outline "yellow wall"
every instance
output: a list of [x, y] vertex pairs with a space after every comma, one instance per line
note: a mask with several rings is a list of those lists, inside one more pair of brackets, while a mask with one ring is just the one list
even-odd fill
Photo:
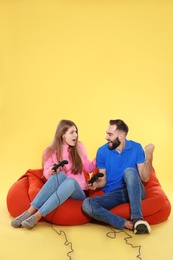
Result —
[[169, 183], [172, 176], [173, 112], [172, 94], [173, 82], [173, 36], [172, 32], [173, 24], [173, 2], [162, 0], [158, 1], [90, 0], [63, 1], [43, 0], [26, 0], [20, 1], [0, 0], [0, 120], [1, 168], [0, 177], [3, 187], [8, 187], [29, 168], [40, 168], [42, 151], [52, 140], [58, 121], [63, 118], [74, 120], [78, 124], [80, 139], [84, 142], [90, 158], [93, 158], [98, 147], [105, 142], [105, 133], [109, 119], [123, 118], [130, 127], [128, 138], [141, 142], [143, 146], [150, 142], [155, 144], [154, 166], [159, 179]]

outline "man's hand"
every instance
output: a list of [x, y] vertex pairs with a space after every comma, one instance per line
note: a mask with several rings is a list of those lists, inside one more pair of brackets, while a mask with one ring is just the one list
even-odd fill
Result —
[[97, 188], [97, 182], [92, 183], [94, 184], [88, 184], [88, 188], [91, 190], [96, 190]]
[[145, 150], [146, 159], [148, 160], [152, 160], [153, 156], [153, 154], [155, 147], [153, 144], [147, 144], [149, 145], [145, 146], [144, 150]]

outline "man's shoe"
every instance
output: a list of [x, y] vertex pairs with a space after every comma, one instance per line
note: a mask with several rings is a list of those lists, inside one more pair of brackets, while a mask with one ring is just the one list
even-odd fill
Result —
[[151, 228], [149, 224], [147, 224], [149, 223], [143, 220], [139, 220], [135, 222], [134, 225], [134, 233], [137, 234], [147, 234], [151, 233]]
[[12, 226], [16, 228], [22, 227], [21, 226], [22, 221], [23, 221], [31, 216], [30, 212], [29, 214], [28, 211], [26, 211], [20, 215], [12, 220], [11, 225]]
[[23, 221], [21, 224], [22, 224], [22, 227], [24, 227], [28, 229], [32, 229], [37, 223], [38, 222], [38, 218], [34, 215], [31, 216]]

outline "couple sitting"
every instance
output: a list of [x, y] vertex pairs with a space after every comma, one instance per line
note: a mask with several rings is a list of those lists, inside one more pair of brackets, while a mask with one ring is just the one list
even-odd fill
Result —
[[[38, 193], [27, 210], [22, 214], [12, 220], [11, 225], [16, 228], [20, 227], [24, 227], [31, 230], [43, 216], [44, 217], [58, 207], [69, 198], [83, 201], [82, 208], [86, 214], [97, 220], [105, 222], [119, 229], [127, 228], [137, 234], [151, 233], [151, 229], [149, 223], [143, 220], [141, 201], [145, 198], [145, 188], [141, 181], [148, 182], [152, 172], [152, 162], [154, 145], [150, 144], [145, 147], [145, 152], [139, 143], [125, 139], [128, 132], [128, 126], [121, 120], [116, 120], [110, 120], [106, 133], [106, 137], [107, 143], [100, 147], [97, 152], [96, 158], [91, 162], [88, 157], [83, 144], [78, 139], [78, 129], [75, 123], [69, 120], [61, 120], [57, 127], [53, 141], [45, 150], [43, 154], [43, 174], [47, 181]], [[109, 210], [124, 203], [130, 203], [131, 219], [126, 219], [115, 214]], [[86, 183], [84, 171], [89, 173], [94, 171], [97, 167], [102, 174], [102, 176], [92, 183]], [[103, 191], [104, 195], [86, 198], [88, 189], [93, 190], [99, 189]], [[58, 164], [61, 160], [64, 164]], [[57, 163], [59, 167], [54, 167]]]

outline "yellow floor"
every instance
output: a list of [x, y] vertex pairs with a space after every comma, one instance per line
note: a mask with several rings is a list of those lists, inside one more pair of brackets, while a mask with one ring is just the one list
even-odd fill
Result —
[[[10, 226], [12, 218], [9, 214], [6, 207], [6, 190], [2, 189], [0, 191], [0, 243], [1, 247], [0, 252], [0, 260], [12, 260], [10, 259], [27, 260], [31, 259], [34, 260], [40, 259], [45, 260], [49, 259], [50, 260], [81, 260], [85, 259], [98, 260], [112, 260], [116, 259], [121, 260], [133, 260], [137, 259], [148, 260], [160, 260], [167, 259], [173, 256], [172, 236], [173, 228], [173, 215], [172, 212], [168, 220], [161, 224], [152, 226], [152, 233], [149, 235], [134, 235], [131, 231], [120, 232], [107, 226], [101, 225], [94, 223], [89, 223], [84, 225], [74, 226], [51, 226], [49, 223], [41, 222], [32, 230], [27, 230], [22, 228], [16, 229]], [[173, 202], [173, 193], [168, 194], [171, 202]]]

